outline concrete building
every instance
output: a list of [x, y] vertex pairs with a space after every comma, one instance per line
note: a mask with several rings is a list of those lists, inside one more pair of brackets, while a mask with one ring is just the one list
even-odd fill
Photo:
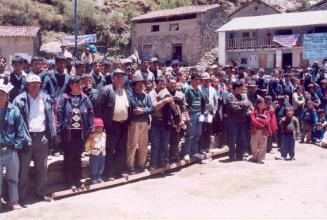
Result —
[[[327, 11], [315, 11], [313, 12], [303, 12], [280, 14], [235, 18], [217, 30], [219, 42], [218, 51], [218, 58], [221, 65], [231, 64], [232, 65], [243, 65], [249, 67], [257, 68], [261, 67], [266, 68], [274, 68], [276, 65], [282, 67], [289, 65], [296, 67], [308, 65], [309, 61], [303, 59], [303, 35], [310, 33], [327, 33]], [[281, 41], [292, 44], [288, 46], [276, 42], [281, 42]]]
[[136, 17], [132, 19], [132, 29], [131, 33], [132, 43], [132, 50], [137, 49], [140, 55], [156, 56], [163, 62], [168, 63], [174, 59], [179, 59], [185, 65], [196, 65], [200, 60], [202, 55], [216, 47], [218, 40], [214, 31], [228, 21], [228, 17], [220, 5], [216, 4], [210, 5], [188, 6], [171, 9], [155, 11]]
[[4, 56], [7, 60], [8, 65], [7, 68], [10, 66], [11, 56], [14, 54], [20, 54], [28, 56], [31, 56], [37, 53], [40, 46], [40, 37], [39, 32], [40, 28], [32, 26], [0, 26], [0, 55]]
[[268, 4], [261, 0], [252, 0], [229, 15], [229, 18], [232, 19], [238, 17], [257, 16], [275, 14], [280, 14], [281, 12], [276, 8]]
[[327, 0], [322, 0], [320, 1], [315, 4], [311, 6], [304, 10], [308, 11], [312, 11], [323, 10], [327, 10]]

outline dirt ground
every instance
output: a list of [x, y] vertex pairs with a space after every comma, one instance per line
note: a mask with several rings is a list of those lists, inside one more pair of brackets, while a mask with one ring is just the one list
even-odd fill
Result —
[[327, 218], [327, 149], [323, 149], [317, 146], [303, 144], [296, 146], [296, 161], [275, 160], [275, 156], [280, 156], [275, 148], [273, 153], [267, 155], [266, 164], [260, 165], [244, 161], [228, 163], [222, 163], [223, 158], [216, 159], [203, 164], [196, 164], [177, 172], [148, 179], [113, 188], [76, 196], [55, 201], [51, 203], [42, 202], [34, 204], [22, 210], [0, 214], [0, 219], [50, 219], [95, 219], [148, 218], [172, 218], [176, 219], [195, 218]]

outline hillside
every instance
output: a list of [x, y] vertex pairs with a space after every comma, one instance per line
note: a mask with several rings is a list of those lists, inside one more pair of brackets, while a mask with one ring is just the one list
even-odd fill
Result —
[[[160, 9], [171, 8], [194, 4], [207, 4], [220, 3], [227, 13], [231, 13], [249, 1], [247, 0], [142, 0], [78, 0], [79, 26], [79, 34], [86, 34], [97, 33], [99, 50], [104, 52], [109, 51], [114, 54], [128, 54], [130, 50], [130, 21], [132, 17], [154, 10]], [[60, 40], [64, 35], [69, 35], [73, 33], [73, 0], [0, 0], [0, 25], [37, 25], [41, 26], [41, 38], [43, 43], [56, 40]], [[294, 11], [313, 3], [317, 1], [301, 0], [265, 0], [268, 4], [272, 5], [281, 11]]]

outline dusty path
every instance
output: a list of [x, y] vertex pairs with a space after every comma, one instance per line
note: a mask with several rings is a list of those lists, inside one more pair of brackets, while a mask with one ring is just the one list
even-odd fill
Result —
[[327, 149], [322, 149], [316, 146], [306, 145], [298, 145], [296, 151], [296, 161], [283, 161], [274, 159], [279, 153], [275, 151], [275, 154], [269, 154], [265, 165], [260, 165], [247, 162], [219, 163], [223, 158], [214, 160], [202, 165], [197, 164], [172, 174], [137, 182], [114, 188], [68, 198], [49, 203], [40, 203], [34, 204], [23, 210], [0, 214], [0, 219], [106, 219], [129, 218], [267, 218], [327, 218]]

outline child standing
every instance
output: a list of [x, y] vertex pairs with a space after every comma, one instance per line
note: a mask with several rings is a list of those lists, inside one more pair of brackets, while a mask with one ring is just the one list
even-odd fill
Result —
[[95, 134], [93, 138], [90, 138], [86, 141], [85, 146], [87, 152], [90, 152], [90, 157], [89, 161], [90, 167], [90, 177], [93, 185], [94, 184], [103, 182], [101, 176], [103, 172], [105, 163], [106, 145], [106, 135], [104, 131], [103, 130], [104, 124], [102, 119], [100, 118], [94, 118], [94, 120]]
[[268, 106], [268, 110], [270, 115], [270, 132], [271, 132], [268, 137], [267, 146], [267, 153], [270, 153], [272, 149], [272, 145], [274, 141], [275, 139], [276, 141], [276, 133], [278, 129], [278, 126], [275, 113], [275, 106], [272, 104]]
[[306, 136], [306, 140], [308, 144], [311, 140], [312, 142], [311, 138], [312, 132], [316, 123], [317, 123], [317, 116], [316, 112], [314, 108], [314, 104], [311, 100], [307, 102], [307, 106], [304, 110], [301, 118], [302, 123], [301, 136], [301, 143], [303, 143]]
[[252, 153], [253, 154], [251, 158], [250, 157], [250, 161], [256, 162], [260, 164], [263, 164], [265, 159], [265, 155], [267, 150], [267, 136], [271, 133], [270, 130], [270, 115], [269, 111], [264, 108], [266, 107], [263, 97], [262, 99], [261, 97], [257, 99], [256, 107], [251, 113], [251, 141], [250, 141]]
[[282, 135], [282, 152], [281, 156], [286, 160], [287, 159], [287, 155], [289, 154], [291, 160], [295, 160], [295, 141], [300, 132], [299, 127], [299, 123], [298, 119], [294, 116], [294, 111], [293, 107], [290, 106], [286, 108], [286, 116], [283, 117], [280, 122], [280, 126]]

